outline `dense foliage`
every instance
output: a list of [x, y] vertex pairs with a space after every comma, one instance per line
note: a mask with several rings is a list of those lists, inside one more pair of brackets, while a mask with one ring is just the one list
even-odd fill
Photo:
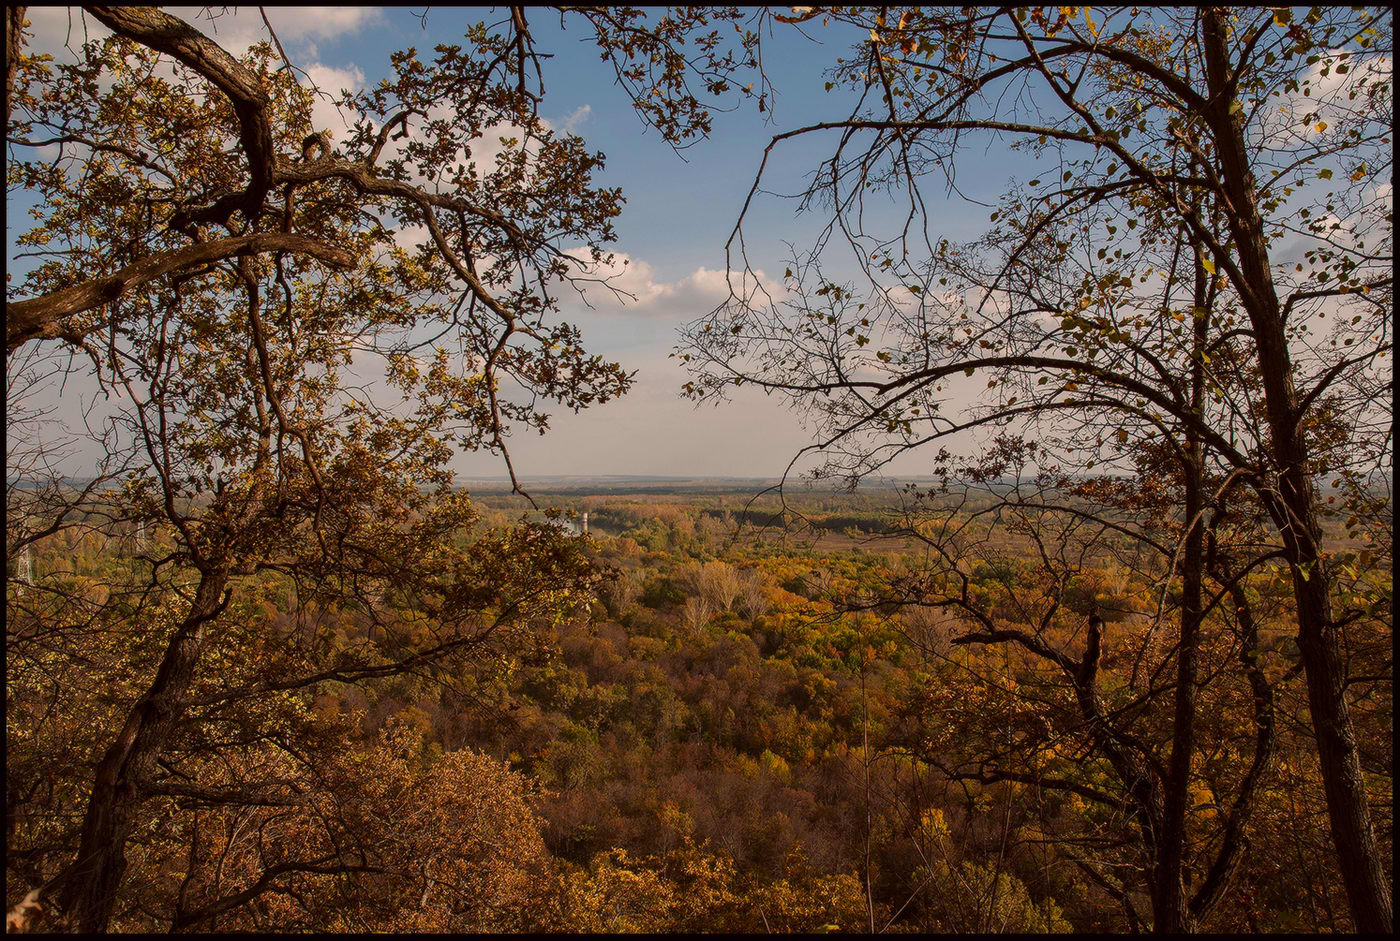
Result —
[[[173, 925], [225, 930], [867, 930], [1011, 931], [1126, 930], [1144, 906], [1140, 888], [1114, 895], [1143, 863], [1120, 814], [1099, 798], [1119, 788], [1063, 702], [1070, 686], [1030, 658], [988, 646], [954, 645], [956, 619], [925, 608], [865, 602], [926, 565], [920, 542], [906, 531], [873, 542], [800, 527], [741, 530], [713, 522], [743, 510], [744, 500], [685, 492], [625, 497], [558, 495], [553, 499], [589, 513], [593, 538], [571, 540], [611, 575], [571, 612], [497, 634], [452, 672], [318, 683], [268, 698], [220, 698], [266, 670], [270, 639], [326, 623], [332, 651], [351, 651], [403, 615], [388, 597], [367, 607], [302, 600], [289, 585], [269, 575], [222, 619], [194, 711], [170, 749], [180, 773], [162, 774], [134, 829], [131, 867], [112, 927], [157, 930]], [[1350, 924], [1329, 844], [1282, 571], [1261, 568], [1247, 582], [1259, 634], [1258, 663], [1272, 686], [1280, 720], [1276, 758], [1264, 772], [1238, 874], [1205, 926], [1218, 930], [1345, 930]], [[138, 656], [117, 632], [11, 664], [8, 737], [12, 871], [32, 885], [60, 855], [84, 788], [82, 771], [116, 730]], [[1150, 631], [1161, 596], [1148, 571], [1101, 545], [1070, 576], [1064, 611], [1043, 634], [1048, 644], [1082, 645], [1084, 612], [1096, 607], [1106, 619], [1102, 686], [1114, 702], [1143, 701], [1132, 731], [1156, 743], [1170, 738], [1149, 677], [1166, 655]], [[1203, 760], [1192, 781], [1191, 830], [1204, 844], [1188, 861], [1200, 882], [1253, 741], [1248, 677], [1229, 672], [1241, 649], [1226, 631], [1206, 656], [1226, 672], [1205, 685]], [[1003, 609], [1040, 576], [1029, 544], [985, 521], [1007, 494], [1000, 488], [937, 500], [939, 527], [960, 526], [979, 546], [967, 559], [973, 593]], [[133, 544], [93, 534], [50, 538], [34, 556], [35, 589], [10, 589], [10, 615], [22, 617], [38, 590], [114, 584], [132, 561]], [[1357, 706], [1377, 812], [1389, 807], [1388, 686], [1376, 684]], [[1349, 652], [1357, 674], [1387, 669], [1388, 623], [1357, 624]], [[843, 517], [840, 495], [789, 496], [790, 514]], [[896, 496], [860, 493], [848, 501], [897, 519]], [[510, 502], [478, 495], [485, 524], [511, 521]], [[1388, 592], [1390, 577], [1377, 569], [1358, 579], [1354, 591]], [[315, 869], [350, 849], [355, 865], [332, 873]]]

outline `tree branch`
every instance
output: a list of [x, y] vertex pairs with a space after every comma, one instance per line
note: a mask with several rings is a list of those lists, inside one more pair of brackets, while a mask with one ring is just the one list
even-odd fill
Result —
[[199, 243], [181, 249], [144, 258], [108, 276], [93, 279], [35, 298], [6, 304], [7, 352], [11, 354], [29, 340], [61, 337], [73, 341], [87, 331], [72, 333], [61, 322], [71, 316], [116, 300], [129, 290], [173, 272], [185, 270], [242, 254], [275, 251], [289, 251], [308, 254], [333, 267], [348, 268], [355, 264], [351, 252], [304, 236], [285, 233], [268, 233]]

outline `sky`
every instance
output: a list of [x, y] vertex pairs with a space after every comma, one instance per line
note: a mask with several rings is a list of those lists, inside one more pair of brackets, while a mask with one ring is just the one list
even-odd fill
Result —
[[[563, 318], [582, 327], [586, 348], [636, 371], [635, 384], [625, 397], [576, 413], [554, 410], [548, 435], [523, 434], [509, 442], [514, 465], [521, 475], [610, 475], [778, 477], [810, 438], [799, 415], [756, 390], [742, 389], [726, 405], [697, 407], [678, 395], [686, 376], [672, 353], [679, 326], [711, 311], [725, 297], [725, 246], [769, 138], [779, 131], [833, 115], [842, 106], [824, 91], [822, 71], [839, 52], [785, 30], [765, 39], [765, 67], [778, 92], [764, 116], [751, 103], [733, 112], [716, 114], [712, 136], [679, 153], [643, 124], [578, 23], [561, 32], [558, 16], [535, 10], [530, 25], [539, 49], [552, 55], [545, 63], [545, 99], [540, 113], [555, 127], [568, 128], [608, 156], [598, 184], [622, 187], [627, 200], [612, 250], [629, 263], [619, 286], [638, 298], [624, 305], [598, 295], [591, 309], [578, 302], [565, 305]], [[428, 9], [351, 7], [266, 7], [266, 14], [290, 58], [325, 91], [367, 86], [388, 73], [390, 52], [412, 46], [428, 56], [436, 43], [459, 41], [469, 23], [494, 17], [489, 10], [432, 7]], [[762, 272], [781, 271], [789, 241], [801, 244], [813, 222], [795, 217], [790, 202], [774, 199], [746, 225], [747, 243]], [[31, 7], [29, 50], [64, 57], [63, 46], [106, 34], [100, 24], [75, 9]], [[257, 8], [243, 7], [209, 20], [201, 8], [168, 8], [237, 54], [268, 35]], [[774, 181], [796, 184], [821, 155], [817, 147], [788, 147]], [[465, 452], [452, 465], [466, 478], [505, 474], [499, 455]], [[60, 398], [60, 411], [74, 418], [94, 391], [72, 379]], [[11, 242], [26, 223], [12, 199], [7, 226]], [[318, 115], [335, 134], [338, 121], [329, 103]]]
[[[554, 411], [548, 435], [521, 435], [511, 442], [512, 459], [520, 474], [778, 477], [810, 438], [800, 415], [755, 389], [738, 389], [729, 403], [696, 407], [678, 394], [687, 378], [678, 360], [669, 357], [677, 342], [677, 327], [709, 312], [725, 298], [725, 247], [768, 141], [780, 131], [833, 117], [846, 105], [824, 90], [824, 72], [839, 51], [784, 29], [764, 38], [764, 65], [777, 91], [772, 107], [760, 116], [753, 104], [715, 116], [713, 135], [679, 153], [643, 124], [578, 21], [560, 31], [558, 17], [536, 9], [529, 24], [539, 49], [553, 54], [545, 63], [543, 116], [557, 127], [567, 127], [608, 156], [599, 184], [621, 187], [627, 200], [614, 250], [629, 263], [617, 285], [638, 297], [624, 306], [598, 295], [591, 310], [578, 303], [565, 308], [565, 318], [582, 326], [586, 347], [636, 371], [635, 386], [620, 399], [576, 413]], [[305, 61], [317, 83], [375, 81], [385, 71], [390, 51], [415, 45], [425, 56], [434, 44], [459, 38], [470, 23], [489, 17], [483, 10], [431, 7], [423, 21], [409, 9], [338, 8], [331, 17], [287, 7], [267, 10], [293, 61]], [[796, 218], [790, 201], [768, 200], [746, 225], [746, 241], [763, 274], [781, 273], [790, 241], [801, 245], [817, 220]], [[775, 181], [797, 189], [802, 175], [825, 155], [816, 141], [785, 148]], [[499, 457], [482, 453], [463, 455], [454, 465], [470, 477], [502, 473]], [[904, 462], [907, 474], [927, 473], [916, 460]], [[972, 234], [967, 225], [957, 225], [955, 235]]]
[[[711, 311], [725, 296], [726, 245], [769, 139], [781, 131], [850, 113], [840, 88], [826, 92], [823, 70], [861, 37], [814, 30], [827, 46], [787, 28], [764, 38], [764, 66], [777, 92], [764, 115], [751, 102], [731, 113], [716, 114], [712, 136], [679, 153], [643, 125], [578, 21], [561, 32], [558, 15], [532, 10], [530, 28], [540, 51], [546, 52], [543, 115], [554, 127], [570, 129], [608, 157], [597, 183], [622, 188], [627, 200], [612, 250], [629, 263], [617, 285], [638, 297], [625, 305], [597, 294], [592, 309], [576, 301], [565, 305], [563, 318], [582, 327], [586, 348], [636, 371], [635, 386], [623, 398], [576, 413], [555, 410], [547, 436], [524, 434], [510, 441], [514, 465], [521, 475], [621, 475], [777, 477], [811, 437], [800, 416], [752, 387], [736, 389], [732, 402], [696, 407], [678, 395], [686, 375], [670, 354], [678, 341], [677, 328]], [[426, 57], [437, 43], [458, 41], [469, 23], [499, 17], [485, 9], [345, 7], [267, 7], [265, 11], [289, 57], [325, 91], [364, 87], [388, 73], [390, 52], [415, 45]], [[762, 198], [745, 223], [750, 258], [767, 279], [782, 273], [790, 242], [803, 247], [826, 217], [796, 214], [793, 200]], [[106, 32], [75, 9], [32, 7], [30, 50], [63, 56], [62, 45]], [[170, 8], [237, 54], [268, 35], [257, 8], [243, 7], [209, 20], [200, 8]], [[989, 144], [974, 160], [963, 161], [959, 187], [974, 198], [991, 204], [1018, 168], [1007, 148]], [[833, 139], [809, 136], [776, 152], [764, 189], [792, 192], [827, 153]], [[976, 236], [986, 224], [988, 207], [961, 198], [929, 207], [941, 230], [930, 234], [955, 240]], [[504, 474], [499, 456], [470, 452], [456, 458], [453, 467], [467, 478]], [[930, 469], [917, 452], [889, 468], [893, 475], [918, 476]], [[7, 218], [10, 242], [25, 223], [12, 198]], [[335, 134], [339, 118], [328, 103], [316, 115]], [[76, 412], [83, 389], [65, 391], [66, 406]]]

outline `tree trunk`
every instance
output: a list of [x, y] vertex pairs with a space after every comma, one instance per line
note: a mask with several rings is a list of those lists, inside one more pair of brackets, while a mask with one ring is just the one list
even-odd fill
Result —
[[142, 798], [142, 789], [162, 749], [183, 712], [185, 695], [191, 683], [203, 643], [205, 626], [221, 612], [228, 575], [222, 571], [203, 571], [192, 607], [170, 641], [151, 687], [131, 710], [124, 727], [99, 764], [84, 820], [78, 857], [59, 888], [60, 906], [78, 932], [105, 933], [127, 862], [124, 849], [135, 811]]
[[1218, 853], [1190, 904], [1191, 915], [1197, 924], [1204, 922], [1226, 891], [1244, 855], [1246, 847], [1244, 827], [1255, 803], [1261, 781], [1272, 763], [1276, 742], [1276, 730], [1272, 687], [1259, 663], [1259, 642], [1257, 626], [1246, 594], [1238, 579], [1233, 578], [1221, 568], [1217, 570], [1217, 579], [1228, 587], [1240, 626], [1242, 644], [1239, 655], [1251, 687], [1255, 728], [1255, 748], [1253, 760], [1228, 815]]
[[[1154, 934], [1175, 934], [1193, 931], [1182, 878], [1186, 838], [1186, 824], [1197, 702], [1197, 659], [1203, 615], [1204, 541], [1204, 445], [1198, 433], [1187, 429], [1183, 461], [1185, 532], [1181, 566], [1182, 594], [1178, 651], [1178, 673], [1174, 690], [1172, 751], [1164, 790], [1163, 823], [1156, 875]], [[1199, 418], [1203, 413], [1205, 388], [1204, 359], [1209, 333], [1210, 292], [1200, 260], [1200, 248], [1192, 252], [1195, 271], [1193, 337], [1191, 373], [1191, 411]]]
[[1390, 935], [1393, 923], [1390, 890], [1374, 840], [1361, 768], [1344, 688], [1345, 678], [1331, 612], [1329, 578], [1320, 550], [1316, 496], [1307, 472], [1308, 446], [1299, 431], [1300, 416], [1284, 322], [1273, 279], [1243, 135], [1242, 117], [1229, 113], [1234, 98], [1224, 11], [1214, 7], [1204, 10], [1202, 28], [1211, 101], [1209, 119], [1218, 146], [1222, 184], [1230, 207], [1229, 220], [1244, 281], [1240, 293], [1254, 329], [1271, 438], [1269, 451], [1278, 469], [1278, 493], [1261, 495], [1276, 502], [1284, 547], [1293, 569], [1301, 658], [1306, 674], [1310, 712], [1316, 739], [1332, 834], [1356, 930]]
[[26, 5], [7, 8], [5, 28], [6, 32], [5, 63], [7, 75], [6, 98], [6, 122], [8, 127], [14, 94], [14, 83], [23, 41], [22, 27], [25, 21]]

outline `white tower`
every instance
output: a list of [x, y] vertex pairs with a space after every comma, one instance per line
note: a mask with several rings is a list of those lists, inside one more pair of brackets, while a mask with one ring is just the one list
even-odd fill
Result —
[[588, 512], [583, 512], [581, 519], [581, 532], [586, 535], [588, 531]]
[[32, 557], [31, 546], [26, 545], [22, 550], [16, 564], [15, 581], [21, 585], [32, 585]]

